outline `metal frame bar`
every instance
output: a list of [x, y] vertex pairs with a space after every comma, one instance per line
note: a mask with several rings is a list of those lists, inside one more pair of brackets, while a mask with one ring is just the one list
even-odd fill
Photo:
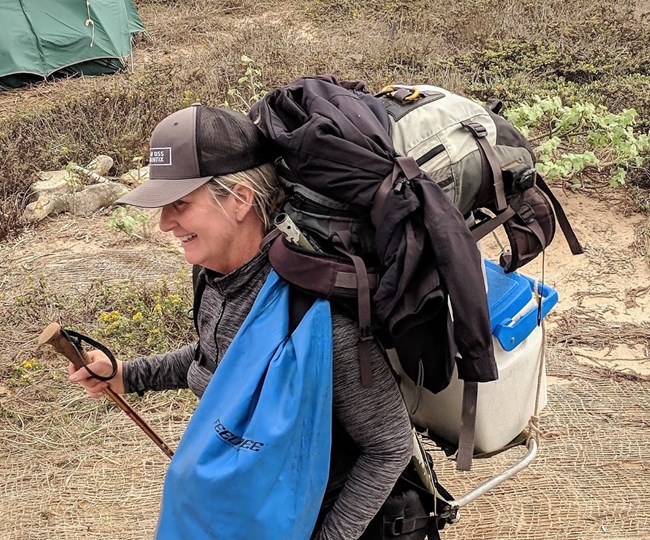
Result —
[[538, 450], [538, 443], [534, 438], [530, 438], [526, 444], [528, 451], [524, 457], [516, 463], [501, 473], [493, 477], [458, 499], [448, 502], [452, 510], [457, 510], [473, 501], [480, 496], [488, 492], [504, 481], [514, 476], [529, 465], [536, 457]]

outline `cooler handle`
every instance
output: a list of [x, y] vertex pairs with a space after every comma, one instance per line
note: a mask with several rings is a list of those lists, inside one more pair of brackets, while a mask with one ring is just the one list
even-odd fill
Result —
[[[493, 334], [499, 342], [504, 350], [508, 352], [512, 350], [520, 344], [523, 340], [529, 336], [538, 324], [538, 305], [536, 305], [516, 321], [508, 317], [494, 327]], [[558, 293], [553, 288], [546, 284], [541, 284], [528, 276], [524, 276], [529, 282], [532, 290], [538, 289], [541, 299], [541, 318], [544, 318], [558, 302]]]

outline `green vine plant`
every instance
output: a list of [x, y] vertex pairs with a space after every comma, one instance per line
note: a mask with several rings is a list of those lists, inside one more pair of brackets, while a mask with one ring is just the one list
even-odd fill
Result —
[[137, 210], [132, 208], [127, 208], [120, 206], [113, 211], [107, 225], [111, 228], [120, 231], [130, 237], [134, 237], [140, 239], [149, 238], [151, 233], [149, 225], [150, 217], [149, 213], [145, 210], [141, 209]]
[[221, 106], [234, 109], [247, 114], [253, 104], [258, 101], [268, 93], [261, 81], [262, 72], [253, 59], [243, 54], [240, 59], [244, 69], [243, 75], [237, 79], [238, 88], [229, 88], [227, 91], [227, 99], [223, 102]]
[[618, 113], [613, 113], [603, 106], [597, 106], [590, 102], [564, 106], [559, 97], [545, 98], [535, 96], [532, 104], [524, 103], [506, 112], [505, 116], [512, 123], [529, 139], [538, 157], [537, 170], [550, 181], [560, 180], [574, 188], [585, 187], [586, 181], [593, 178], [592, 173], [608, 174], [610, 186], [615, 187], [625, 184], [628, 171], [633, 167], [641, 167], [645, 158], [650, 151], [649, 135], [635, 131], [637, 112], [633, 109], [626, 109]]

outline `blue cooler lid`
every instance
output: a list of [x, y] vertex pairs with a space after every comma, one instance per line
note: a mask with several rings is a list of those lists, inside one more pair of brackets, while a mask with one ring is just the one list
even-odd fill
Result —
[[557, 303], [558, 299], [557, 292], [549, 286], [545, 284], [540, 287], [541, 301], [541, 314], [538, 306], [531, 308], [515, 322], [513, 320], [530, 301], [533, 296], [533, 291], [538, 284], [531, 278], [514, 272], [506, 274], [498, 264], [488, 260], [484, 260], [488, 289], [488, 303], [490, 315], [492, 333], [505, 351], [511, 351], [525, 339], [535, 328], [538, 324], [538, 320], [546, 316]]

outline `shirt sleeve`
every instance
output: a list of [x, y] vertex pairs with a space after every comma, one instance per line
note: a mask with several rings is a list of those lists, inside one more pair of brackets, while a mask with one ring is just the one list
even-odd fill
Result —
[[126, 392], [139, 392], [149, 390], [168, 390], [188, 387], [187, 374], [199, 342], [195, 342], [173, 351], [134, 359], [123, 363], [123, 381]]
[[412, 455], [412, 434], [410, 420], [396, 382], [379, 348], [374, 343], [371, 349], [373, 384], [369, 387], [361, 386], [357, 345], [359, 334], [358, 326], [351, 320], [333, 313], [334, 333], [334, 412], [343, 427], [359, 447], [360, 453], [339, 496], [317, 535], [317, 540], [351, 540], [359, 537], [385, 501], [399, 476], [408, 463]]

